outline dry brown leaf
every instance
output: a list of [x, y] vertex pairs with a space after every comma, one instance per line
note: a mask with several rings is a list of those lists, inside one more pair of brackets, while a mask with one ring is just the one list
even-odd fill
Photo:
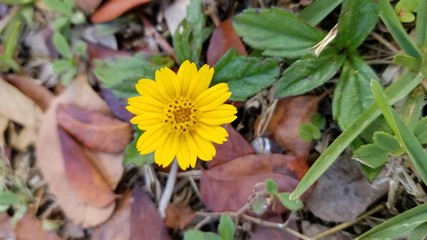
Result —
[[3, 118], [3, 125], [6, 119], [10, 120], [18, 124], [22, 127], [19, 132], [13, 131], [12, 136], [12, 146], [18, 150], [24, 151], [36, 141], [37, 125], [41, 115], [41, 110], [30, 98], [26, 96], [17, 89], [2, 79], [0, 79], [0, 103], [0, 118]]
[[31, 213], [27, 212], [18, 222], [16, 226], [15, 232], [17, 240], [59, 240], [63, 238], [58, 237], [56, 233], [43, 229], [42, 223]]
[[241, 134], [234, 129], [230, 124], [226, 124], [224, 127], [229, 135], [227, 141], [223, 144], [215, 144], [216, 152], [216, 156], [210, 161], [206, 162], [209, 168], [216, 166], [247, 154], [251, 154], [255, 153], [251, 145], [245, 140]]
[[90, 59], [101, 59], [118, 56], [129, 56], [132, 54], [129, 52], [118, 50], [111, 49], [106, 47], [89, 42], [88, 43], [87, 52], [89, 56]]
[[[48, 110], [44, 115], [41, 121], [38, 138], [36, 144], [37, 163], [49, 187], [49, 191], [55, 196], [58, 203], [67, 217], [77, 224], [87, 227], [97, 225], [108, 219], [112, 213], [115, 207], [115, 203], [103, 208], [94, 207], [88, 204], [78, 196], [68, 179], [66, 173], [64, 166], [64, 159], [61, 150], [57, 128], [56, 112], [58, 104], [73, 104], [90, 110], [99, 111], [109, 115], [109, 110], [107, 104], [93, 90], [87, 82], [86, 77], [82, 76], [72, 82], [65, 91], [52, 102]], [[93, 163], [106, 179], [113, 190], [122, 176], [123, 170], [122, 161], [123, 153], [112, 154], [89, 151], [85, 152], [95, 161]]]
[[244, 45], [239, 37], [236, 33], [233, 27], [230, 19], [227, 19], [219, 24], [214, 30], [212, 34], [207, 51], [207, 62], [210, 66], [214, 66], [215, 64], [229, 49], [234, 48], [241, 55], [247, 56], [247, 52]]
[[99, 5], [102, 1], [103, 0], [76, 0], [76, 4], [79, 8], [80, 9], [87, 14], [90, 14], [95, 11], [95, 10]]
[[166, 240], [170, 239], [165, 225], [156, 207], [148, 195], [144, 191], [141, 187], [134, 187], [133, 194], [134, 200], [131, 207], [131, 219], [130, 223], [131, 231], [131, 240], [150, 240], [157, 239]]
[[[281, 192], [285, 191], [288, 192], [293, 191], [298, 182], [296, 174], [287, 166], [295, 164], [292, 162], [298, 161], [295, 157], [278, 154], [266, 154], [260, 155], [250, 154], [235, 159], [202, 172], [200, 182], [201, 196], [204, 203], [210, 210], [215, 212], [230, 211], [237, 211], [247, 203], [249, 198], [253, 192], [254, 187], [260, 183], [264, 183], [267, 178], [273, 179], [278, 185]], [[283, 208], [279, 207], [272, 211], [278, 213], [283, 212]]]
[[127, 240], [131, 239], [130, 236], [130, 228], [131, 222], [130, 224], [131, 206], [133, 200], [132, 195], [129, 191], [129, 193], [125, 194], [118, 204], [117, 208], [113, 215], [109, 220], [93, 230], [92, 239], [97, 240], [101, 240], [105, 239], [112, 240]]
[[97, 111], [89, 110], [71, 105], [60, 104], [57, 109], [57, 118], [58, 124], [74, 138], [91, 150], [111, 153], [115, 153], [123, 151], [132, 139], [132, 130], [131, 125]]
[[9, 119], [2, 115], [0, 115], [0, 146], [5, 145], [5, 140], [4, 135], [5, 135], [4, 133], [6, 130], [9, 124]]
[[[318, 102], [324, 96], [299, 96], [286, 98], [279, 101], [268, 126], [267, 130], [272, 138], [283, 148], [288, 151], [292, 155], [305, 159], [309, 154], [311, 143], [303, 140], [299, 137], [299, 126], [304, 123], [309, 123], [313, 114], [317, 112]], [[255, 126], [257, 127], [259, 122], [259, 118]]]
[[169, 228], [176, 229], [185, 229], [188, 225], [194, 218], [196, 216], [195, 212], [191, 209], [191, 207], [181, 202], [170, 202], [166, 210], [165, 219], [165, 223]]
[[[286, 231], [279, 229], [260, 225], [256, 225], [249, 233], [250, 234], [251, 240], [299, 240], [299, 238], [291, 234]], [[287, 221], [287, 227], [288, 227], [298, 232], [298, 227], [295, 219], [291, 219]], [[262, 219], [271, 222], [283, 223], [282, 217], [278, 215], [264, 219]]]
[[107, 22], [115, 19], [123, 14], [128, 11], [142, 4], [147, 3], [152, 1], [150, 0], [110, 0], [104, 4], [92, 14], [91, 18], [90, 18], [93, 23], [98, 23]]

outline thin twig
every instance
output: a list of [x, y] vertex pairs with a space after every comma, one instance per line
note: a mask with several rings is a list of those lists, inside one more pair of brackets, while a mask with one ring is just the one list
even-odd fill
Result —
[[159, 202], [159, 206], [158, 209], [162, 218], [166, 217], [165, 216], [165, 212], [168, 205], [172, 196], [173, 191], [175, 184], [178, 170], [178, 166], [176, 158], [172, 163], [172, 166], [170, 170], [170, 173], [167, 180], [166, 185], [161, 198]]
[[373, 32], [372, 31], [371, 36], [382, 44], [387, 48], [394, 54], [398, 53], [399, 51], [398, 49], [391, 44], [390, 43], [390, 42], [383, 38], [380, 34]]
[[359, 222], [373, 214], [383, 209], [384, 207], [384, 205], [378, 205], [369, 211], [365, 213], [356, 219], [350, 222], [343, 223], [318, 234], [310, 238], [313, 240], [321, 239], [322, 238], [326, 236], [345, 229]]

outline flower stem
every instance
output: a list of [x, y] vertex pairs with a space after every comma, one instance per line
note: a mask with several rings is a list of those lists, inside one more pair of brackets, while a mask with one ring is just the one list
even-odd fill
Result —
[[160, 200], [158, 209], [162, 218], [166, 217], [165, 216], [165, 212], [168, 205], [172, 196], [173, 191], [175, 184], [178, 170], [178, 166], [176, 158], [172, 164], [168, 177], [165, 188], [162, 195]]

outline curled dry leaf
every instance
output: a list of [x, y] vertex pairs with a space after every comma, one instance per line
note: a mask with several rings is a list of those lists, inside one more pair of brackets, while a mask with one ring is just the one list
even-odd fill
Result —
[[98, 23], [107, 22], [115, 19], [120, 16], [124, 13], [142, 4], [147, 3], [152, 1], [150, 0], [110, 0], [104, 4], [92, 14], [91, 18], [90, 18], [93, 23]]
[[166, 210], [165, 223], [169, 228], [176, 229], [185, 229], [191, 221], [195, 218], [196, 214], [195, 213], [188, 204], [185, 204], [181, 202], [171, 202], [168, 206]]
[[115, 153], [123, 151], [132, 138], [132, 129], [129, 123], [120, 121], [102, 113], [97, 111], [89, 110], [71, 105], [60, 104], [57, 109], [57, 120], [60, 127], [61, 127], [86, 147], [92, 150], [111, 153]]
[[[83, 76], [73, 81], [61, 95], [54, 99], [49, 108], [42, 118], [36, 145], [36, 149], [37, 163], [42, 173], [43, 177], [48, 184], [49, 190], [54, 196], [66, 216], [76, 224], [84, 227], [88, 227], [100, 224], [110, 217], [115, 207], [115, 202], [103, 208], [96, 207], [88, 204], [78, 195], [67, 176], [64, 163], [64, 157], [61, 150], [61, 146], [57, 128], [57, 120], [56, 113], [58, 104], [71, 104], [91, 110], [103, 112], [110, 115], [108, 107], [104, 101], [93, 90], [87, 82], [86, 77]], [[86, 152], [92, 159], [95, 166], [104, 177], [109, 185], [111, 189], [115, 188], [122, 175], [123, 171], [122, 161], [123, 155], [122, 153], [113, 154], [97, 152], [88, 150]]]
[[54, 99], [54, 94], [50, 92], [47, 88], [41, 85], [34, 84], [34, 80], [29, 77], [12, 74], [8, 74], [6, 78], [7, 81], [17, 88], [24, 94], [30, 98], [44, 111], [46, 111], [50, 103]]
[[27, 212], [19, 221], [17, 224], [15, 229], [16, 239], [23, 240], [37, 240], [41, 239], [46, 240], [58, 240], [63, 239], [59, 237], [53, 232], [43, 229], [42, 223], [31, 213]]
[[134, 200], [131, 207], [131, 239], [138, 240], [149, 240], [156, 239], [167, 240], [171, 238], [168, 234], [167, 229], [161, 217], [159, 212], [149, 196], [145, 193], [143, 189], [139, 187], [135, 187], [133, 194]]
[[[267, 130], [271, 137], [283, 148], [296, 157], [306, 158], [309, 154], [311, 146], [311, 142], [305, 141], [299, 137], [299, 126], [304, 123], [309, 123], [313, 114], [317, 111], [318, 103], [323, 96], [299, 96], [286, 98], [279, 101], [268, 126]], [[258, 127], [259, 118], [254, 126]]]
[[[230, 211], [237, 211], [247, 203], [252, 193], [254, 188], [257, 184], [264, 183], [267, 178], [272, 179], [277, 182], [281, 192], [290, 192], [296, 187], [298, 180], [296, 175], [288, 166], [294, 164], [293, 162], [298, 161], [295, 157], [278, 154], [268, 154], [260, 155], [250, 154], [235, 159], [202, 172], [200, 182], [201, 196], [204, 203], [209, 209], [215, 212]], [[280, 206], [272, 211], [279, 214], [285, 210]]]
[[78, 195], [82, 199], [87, 203], [93, 206], [102, 208], [110, 204], [115, 200], [115, 196], [112, 192], [110, 187], [103, 176], [99, 172], [93, 164], [91, 159], [75, 141], [72, 137], [65, 132], [62, 128], [58, 127], [59, 138], [64, 159], [64, 165], [66, 174], [71, 184]]
[[209, 168], [216, 166], [247, 154], [251, 154], [255, 153], [251, 145], [244, 139], [242, 135], [233, 128], [230, 124], [226, 124], [224, 127], [229, 135], [227, 141], [223, 144], [215, 144], [216, 151], [216, 155], [212, 161], [206, 162]]
[[76, 4], [81, 10], [87, 14], [89, 14], [95, 11], [96, 8], [98, 7], [102, 0], [76, 0]]
[[244, 45], [239, 37], [236, 33], [233, 27], [230, 19], [227, 19], [219, 24], [215, 29], [212, 34], [209, 44], [207, 52], [207, 62], [210, 66], [214, 66], [217, 61], [231, 48], [235, 48], [238, 53], [245, 56], [248, 55]]

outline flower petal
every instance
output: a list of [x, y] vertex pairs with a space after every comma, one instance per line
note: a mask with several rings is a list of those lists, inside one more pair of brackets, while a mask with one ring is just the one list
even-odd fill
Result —
[[218, 144], [221, 144], [228, 140], [225, 138], [229, 136], [227, 132], [223, 127], [219, 126], [212, 126], [206, 125], [200, 122], [195, 130], [199, 135], [210, 141], [214, 142]]
[[142, 96], [140, 96], [132, 97], [128, 99], [128, 103], [137, 104], [141, 103], [145, 104], [149, 104], [156, 107], [163, 109], [165, 104], [165, 103], [160, 102], [156, 99], [150, 96], [146, 95]]
[[218, 107], [212, 110], [203, 112], [200, 113], [200, 117], [205, 118], [221, 118], [234, 116], [237, 112], [237, 108], [230, 104], [223, 104]]
[[212, 160], [212, 159], [216, 154], [216, 150], [211, 141], [208, 140], [199, 135], [196, 131], [193, 131], [192, 134], [191, 134], [197, 147], [199, 159], [207, 161]]
[[197, 66], [193, 63], [189, 63], [191, 62], [187, 60], [183, 62], [178, 71], [177, 75], [180, 81], [181, 85], [181, 94], [182, 96], [186, 96], [190, 85], [191, 81], [196, 74], [197, 72]]
[[179, 148], [177, 152], [177, 160], [179, 165], [181, 169], [185, 170], [189, 167], [190, 163], [190, 149], [187, 142], [185, 138], [185, 136], [181, 135], [179, 138]]
[[163, 89], [165, 91], [163, 91], [166, 95], [164, 96], [168, 99], [171, 99], [177, 96], [175, 88], [175, 84], [178, 83], [178, 78], [174, 72], [168, 68], [164, 67], [159, 70], [156, 71], [155, 74], [156, 81], [159, 89]]
[[142, 154], [147, 154], [154, 151], [163, 145], [167, 138], [168, 134], [163, 127], [163, 123], [149, 129], [143, 133], [137, 142], [137, 150]]
[[219, 118], [209, 118], [199, 117], [199, 121], [208, 125], [221, 125], [233, 122], [237, 117], [237, 116], [232, 115], [234, 116], [230, 116]]
[[199, 111], [209, 111], [213, 110], [221, 105], [231, 96], [231, 92], [227, 92], [218, 96], [212, 101], [205, 105], [199, 105], [198, 108]]
[[163, 92], [159, 89], [156, 82], [150, 79], [140, 79], [136, 85], [136, 89], [140, 95], [145, 96], [150, 96], [150, 97], [155, 99], [160, 102], [166, 102], [166, 98], [162, 96], [165, 96]]
[[228, 91], [228, 84], [224, 83], [220, 83], [211, 87], [204, 91], [199, 95], [198, 95], [194, 101], [195, 104], [199, 106], [202, 106], [207, 105], [213, 101], [219, 98], [223, 95]]
[[179, 137], [177, 134], [171, 133], [168, 137], [166, 141], [165, 140], [164, 145], [155, 152], [155, 162], [158, 163], [158, 162], [162, 164], [164, 166], [162, 167], [167, 167], [174, 159], [177, 153], [177, 152], [179, 145]]
[[209, 65], [205, 64], [204, 66], [200, 68], [198, 72], [194, 76], [191, 80], [186, 96], [191, 99], [194, 99], [199, 95], [205, 90], [208, 89], [209, 86], [213, 76], [214, 70], [213, 68], [209, 68]]

